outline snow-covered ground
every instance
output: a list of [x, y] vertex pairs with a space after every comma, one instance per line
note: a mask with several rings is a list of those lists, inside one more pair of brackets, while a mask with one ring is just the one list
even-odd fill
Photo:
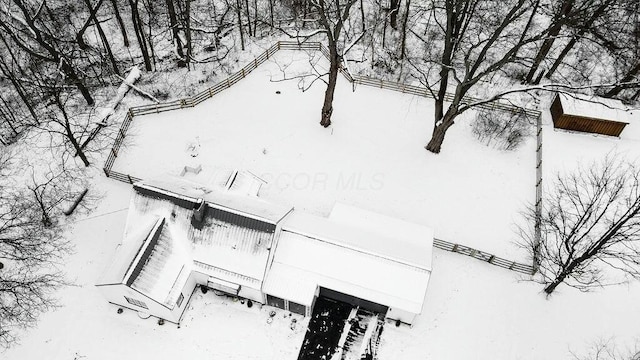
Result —
[[422, 314], [412, 328], [405, 327], [395, 328], [391, 323], [384, 326], [379, 359], [443, 359], [452, 360], [485, 359], [489, 360], [498, 359], [536, 360], [545, 359], [574, 359], [570, 351], [581, 355], [598, 340], [609, 340], [621, 350], [633, 347], [640, 335], [640, 330], [637, 325], [640, 320], [640, 308], [637, 303], [640, 296], [640, 284], [634, 283], [629, 286], [616, 286], [585, 294], [562, 285], [548, 301], [541, 293], [542, 287], [534, 283], [519, 281], [518, 275], [453, 253], [436, 250], [434, 256], [433, 271]]
[[[318, 125], [324, 87], [320, 81], [304, 93], [297, 89], [297, 81], [271, 82], [269, 77], [282, 78], [281, 67], [294, 61], [287, 69], [288, 74], [298, 74], [296, 67], [309, 71], [306, 53], [297, 51], [280, 51], [276, 57], [277, 62], [267, 62], [235, 86], [194, 108], [136, 117], [128, 133], [126, 143], [115, 163], [115, 171], [146, 179], [170, 172], [177, 173], [186, 164], [201, 164], [204, 168], [237, 168], [250, 171], [269, 182], [260, 194], [271, 201], [292, 204], [297, 208], [327, 216], [336, 201], [353, 204], [365, 209], [433, 227], [438, 238], [467, 245], [505, 257], [523, 260], [523, 255], [512, 245], [513, 233], [510, 225], [525, 203], [534, 201], [535, 157], [533, 139], [514, 152], [502, 152], [488, 148], [472, 139], [466, 114], [449, 131], [441, 154], [435, 155], [423, 150], [432, 130], [433, 102], [425, 98], [362, 86], [353, 91], [351, 85], [343, 78], [339, 79], [334, 107], [332, 128], [326, 130]], [[191, 157], [189, 147], [194, 144], [199, 148], [197, 158]]]
[[[187, 309], [180, 328], [170, 323], [159, 326], [156, 318], [141, 319], [135, 311], [127, 310], [117, 315], [117, 307], [107, 303], [94, 285], [103, 270], [110, 262], [117, 243], [122, 236], [132, 190], [128, 185], [104, 179], [96, 184], [106, 195], [95, 212], [88, 217], [73, 224], [70, 236], [76, 247], [76, 252], [71, 256], [65, 267], [70, 279], [75, 285], [60, 290], [61, 308], [43, 315], [37, 328], [29, 330], [22, 338], [20, 345], [0, 354], [0, 358], [7, 360], [50, 359], [206, 359], [295, 359], [301, 345], [308, 320], [294, 314], [290, 319], [289, 312], [256, 305], [251, 308], [227, 298], [218, 297], [210, 290], [206, 295], [196, 290]], [[278, 313], [271, 324], [267, 323], [270, 309]], [[291, 318], [295, 318], [297, 322], [295, 329], [291, 330]]]
[[[466, 119], [460, 119], [447, 136], [442, 154], [435, 156], [422, 149], [430, 134], [432, 106], [430, 100], [361, 86], [353, 93], [349, 83], [339, 80], [332, 129], [324, 129], [317, 125], [323, 93], [321, 83], [302, 94], [293, 82], [269, 82], [266, 73], [279, 74], [276, 66], [265, 65], [237, 85], [196, 108], [136, 118], [114, 170], [147, 179], [196, 161], [204, 166], [248, 169], [270, 182], [262, 194], [273, 201], [287, 203], [318, 214], [327, 214], [336, 200], [434, 227], [437, 236], [523, 261], [512, 243], [511, 223], [524, 202], [534, 200], [534, 146], [531, 140], [516, 152], [501, 152], [487, 148], [473, 140]], [[251, 307], [212, 294], [195, 293], [179, 329], [173, 324], [158, 325], [155, 319], [141, 319], [131, 310], [117, 315], [115, 306], [106, 303], [94, 285], [122, 238], [132, 187], [98, 175], [92, 189], [105, 195], [92, 214], [69, 225], [69, 238], [77, 247], [64, 267], [75, 285], [60, 290], [61, 308], [43, 315], [37, 327], [23, 334], [20, 345], [0, 354], [1, 359], [206, 359], [296, 359], [308, 320], [300, 318], [294, 331], [287, 313], [279, 310], [272, 324], [266, 324], [270, 307]], [[633, 345], [640, 335], [639, 283], [582, 293], [561, 286], [551, 299], [544, 299], [539, 285], [521, 281], [518, 274], [463, 256], [435, 250], [432, 276], [422, 313], [412, 328], [387, 324], [382, 335], [379, 359], [573, 359], [569, 351], [582, 352], [599, 339], [613, 339], [622, 348]], [[574, 167], [580, 155], [597, 158], [616, 146], [634, 157], [640, 155], [636, 130], [631, 125], [620, 139], [553, 131], [548, 117], [545, 121], [545, 176]], [[187, 147], [197, 140], [201, 144], [197, 157], [192, 158]], [[281, 52], [280, 63], [301, 54]]]

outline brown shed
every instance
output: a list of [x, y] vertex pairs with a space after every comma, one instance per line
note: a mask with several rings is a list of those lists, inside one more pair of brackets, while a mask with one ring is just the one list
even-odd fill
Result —
[[633, 114], [629, 111], [623, 110], [626, 108], [619, 100], [615, 100], [595, 97], [590, 97], [579, 94], [574, 94], [570, 96], [562, 93], [557, 93], [551, 106], [550, 110], [555, 128], [614, 136], [619, 136], [629, 121]]

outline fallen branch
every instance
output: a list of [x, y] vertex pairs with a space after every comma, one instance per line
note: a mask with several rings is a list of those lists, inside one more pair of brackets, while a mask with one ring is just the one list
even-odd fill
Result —
[[148, 98], [156, 103], [160, 103], [160, 101], [151, 94], [134, 85], [133, 86], [133, 82], [131, 82], [124, 78], [118, 75], [115, 75], [122, 80], [123, 80], [123, 83], [130, 87], [132, 89], [144, 96]]

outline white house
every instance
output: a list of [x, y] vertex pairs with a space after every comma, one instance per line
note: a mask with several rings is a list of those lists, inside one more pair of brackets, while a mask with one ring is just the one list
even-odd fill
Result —
[[118, 248], [113, 262], [107, 269], [97, 285], [109, 302], [156, 316], [174, 322], [179, 322], [185, 304], [197, 284], [203, 285], [262, 303], [264, 299], [261, 289], [274, 236], [279, 222], [293, 208], [269, 203], [255, 196], [240, 194], [214, 187], [206, 187], [182, 179], [174, 178], [163, 181], [151, 181], [134, 184], [134, 194], [129, 210], [124, 239]]
[[123, 240], [98, 286], [109, 302], [178, 323], [195, 286], [200, 285], [308, 316], [317, 297], [324, 296], [369, 309], [409, 324], [421, 312], [431, 272], [433, 231], [426, 227], [337, 203], [328, 217], [315, 216], [265, 201], [256, 195], [259, 187], [249, 173], [231, 172], [221, 180], [219, 176], [212, 186], [205, 186], [180, 178], [170, 178], [160, 181], [148, 181], [135, 184]]
[[269, 305], [285, 308], [291, 311], [308, 315], [317, 296], [326, 296], [384, 314], [389, 318], [411, 324], [416, 316], [421, 312], [431, 272], [433, 231], [428, 228], [342, 204], [336, 204], [328, 218], [315, 216], [295, 211], [284, 219], [281, 232], [277, 236], [276, 252], [269, 268], [263, 289]]

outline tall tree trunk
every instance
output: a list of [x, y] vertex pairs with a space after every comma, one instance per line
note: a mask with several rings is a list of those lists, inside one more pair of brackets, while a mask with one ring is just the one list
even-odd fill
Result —
[[430, 141], [426, 146], [425, 149], [431, 152], [436, 154], [440, 153], [443, 142], [445, 138], [446, 133], [449, 128], [454, 125], [454, 120], [456, 115], [453, 104], [449, 108], [449, 109], [445, 115], [442, 119], [442, 121], [435, 124]]
[[76, 153], [80, 158], [85, 166], [87, 168], [90, 164], [82, 148], [78, 142], [72, 129], [70, 120], [66, 110], [63, 104], [60, 99], [60, 94], [56, 94], [54, 97], [57, 106], [61, 113], [63, 117], [64, 122], [62, 124], [65, 130], [65, 136], [72, 146]]
[[243, 27], [241, 17], [242, 17], [241, 12], [241, 0], [236, 0], [236, 12], [238, 24], [239, 33], [240, 33], [241, 46], [241, 50], [245, 51], [245, 44], [244, 40]]
[[620, 83], [607, 92], [604, 96], [607, 97], [612, 97], [616, 96], [623, 90], [630, 87], [624, 84], [633, 81], [636, 76], [640, 73], [640, 61], [638, 61], [629, 71], [625, 76], [620, 82]]
[[4, 106], [7, 110], [5, 111], [6, 110], [0, 108], [0, 112], [6, 123], [14, 133], [14, 137], [18, 135], [18, 132], [15, 126], [14, 122], [17, 122], [15, 116], [11, 107], [5, 100], [0, 93], [0, 102], [1, 100]]
[[410, 6], [410, 0], [406, 0], [405, 3], [405, 10], [402, 24], [401, 45], [400, 59], [404, 59], [406, 55], [406, 44], [407, 26], [409, 14]]
[[535, 57], [529, 71], [524, 80], [527, 83], [539, 83], [539, 78], [534, 81], [535, 76], [542, 61], [546, 58], [552, 47], [565, 22], [567, 17], [571, 11], [574, 0], [563, 0], [562, 6], [560, 10], [560, 13], [554, 16], [549, 33]]
[[113, 8], [114, 14], [118, 23], [123, 39], [123, 43], [125, 47], [129, 47], [129, 41], [126, 30], [125, 25], [121, 16], [117, 2], [117, 0], [110, 0]]
[[[155, 13], [153, 6], [155, 0], [148, 0], [146, 4], [147, 11], [149, 19], [147, 23], [147, 30], [148, 28], [147, 38], [149, 53], [152, 64], [154, 69], [156, 68], [156, 64], [155, 49], [153, 41], [153, 32], [152, 34], [153, 29], [152, 24], [153, 22], [152, 17]], [[140, 18], [140, 23], [144, 25], [144, 23]]]
[[591, 28], [595, 21], [603, 15], [608, 7], [616, 0], [607, 0], [600, 5], [593, 13], [590, 17], [585, 23], [580, 25], [579, 31], [574, 35], [563, 49], [551, 67], [544, 76], [548, 79], [550, 79], [557, 69], [562, 63], [565, 57], [586, 32]]
[[275, 0], [269, 0], [269, 4], [270, 22], [270, 27], [273, 28], [274, 26], [274, 6], [273, 1]]
[[181, 40], [180, 41], [179, 33], [177, 17], [174, 5], [173, 0], [166, 0], [166, 3], [169, 20], [169, 24], [172, 32], [174, 45], [176, 53], [178, 57], [178, 67], [184, 67], [185, 63]]
[[88, 8], [89, 12], [89, 16], [88, 18], [78, 32], [76, 36], [76, 40], [78, 44], [81, 49], [86, 50], [88, 47], [83, 38], [84, 34], [90, 25], [93, 20], [95, 19], [95, 15], [99, 9], [103, 2], [103, 0], [99, 0], [95, 7], [90, 4], [89, 0], [84, 1]]
[[14, 75], [10, 72], [8, 67], [4, 61], [4, 59], [0, 59], [0, 70], [5, 77], [10, 80], [13, 85], [16, 92], [20, 98], [27, 108], [29, 112], [35, 123], [39, 125], [40, 123], [31, 102], [26, 94], [26, 92], [22, 85], [17, 80]]
[[339, 69], [339, 58], [337, 48], [337, 44], [333, 41], [329, 41], [330, 62], [329, 79], [324, 99], [321, 115], [321, 120], [320, 124], [325, 128], [331, 125], [331, 118], [333, 110], [333, 101]]
[[189, 66], [191, 58], [192, 50], [191, 27], [190, 29], [190, 14], [191, 10], [190, 5], [191, 1], [187, 0], [186, 2], [185, 9], [186, 14], [185, 17], [185, 29], [186, 43], [187, 41], [186, 48], [186, 60], [188, 69], [190, 69], [190, 66]]
[[397, 17], [399, 9], [401, 2], [401, 0], [390, 0], [390, 13], [389, 20], [391, 27], [395, 30], [397, 30]]
[[257, 0], [253, 0], [254, 18], [254, 24], [253, 33], [255, 37], [257, 33], [258, 19], [258, 13]]
[[141, 51], [146, 71], [152, 71], [151, 61], [150, 60], [142, 27], [140, 23], [140, 18], [138, 10], [138, 0], [128, 0], [131, 8], [131, 16], [135, 34]]
[[247, 0], [245, 0], [245, 11], [247, 19], [248, 32], [247, 32], [249, 36], [251, 36], [256, 35], [254, 34], [252, 35], [252, 27], [251, 23], [250, 14], [249, 1]]
[[75, 85], [82, 95], [88, 105], [92, 106], [95, 103], [89, 91], [82, 81], [80, 80], [75, 71], [69, 62], [65, 59], [60, 59], [61, 69], [67, 78], [69, 79], [71, 83]]
[[[90, 12], [90, 20], [92, 20], [95, 25], [99, 35], [107, 53], [107, 55], [110, 61], [115, 74], [120, 74], [118, 66], [109, 43], [109, 41], [104, 32], [99, 20], [98, 20], [96, 15], [98, 7], [101, 5], [103, 0], [100, 0], [96, 7], [96, 11], [92, 10], [92, 6], [90, 0], [84, 0], [85, 3]], [[82, 39], [82, 37], [79, 33], [80, 39]]]

